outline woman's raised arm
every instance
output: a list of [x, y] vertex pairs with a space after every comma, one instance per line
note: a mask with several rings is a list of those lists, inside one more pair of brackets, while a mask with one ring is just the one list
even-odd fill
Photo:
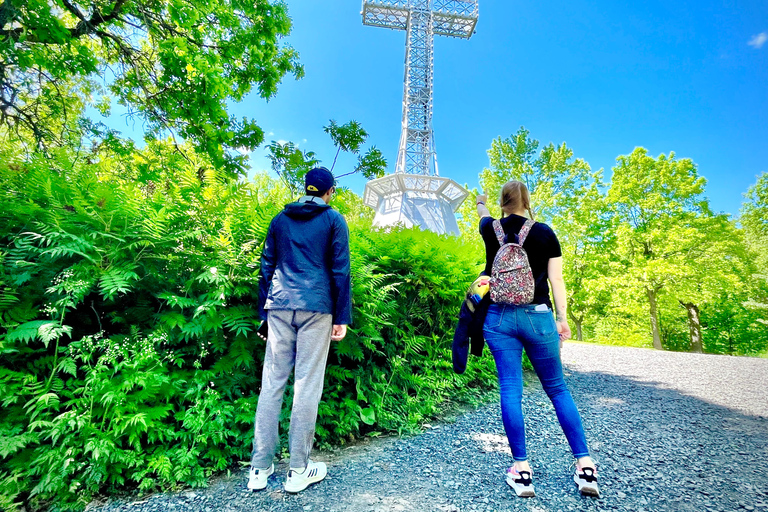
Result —
[[483, 194], [476, 196], [476, 204], [478, 216], [481, 218], [486, 217], [490, 217], [491, 215], [489, 210], [486, 205], [487, 199], [487, 195]]

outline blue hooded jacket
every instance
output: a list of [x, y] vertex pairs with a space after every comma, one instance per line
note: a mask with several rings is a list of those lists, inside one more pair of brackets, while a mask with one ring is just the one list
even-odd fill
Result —
[[352, 320], [351, 309], [351, 276], [348, 227], [343, 216], [319, 199], [309, 200], [287, 204], [284, 210], [273, 219], [269, 227], [262, 255], [259, 288], [259, 313], [266, 320], [266, 310], [301, 310], [332, 314], [334, 324], [350, 324]]

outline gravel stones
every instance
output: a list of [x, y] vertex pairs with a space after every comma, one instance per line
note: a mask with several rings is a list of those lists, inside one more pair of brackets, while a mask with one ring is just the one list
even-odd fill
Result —
[[642, 349], [566, 343], [563, 350], [567, 379], [582, 416], [590, 447], [598, 464], [603, 498], [595, 499], [579, 497], [573, 484], [570, 452], [551, 405], [534, 375], [526, 389], [524, 403], [529, 452], [538, 497], [519, 499], [504, 482], [504, 470], [512, 463], [497, 402], [459, 417], [455, 423], [429, 426], [423, 434], [407, 439], [373, 439], [334, 453], [316, 453], [313, 458], [329, 463], [328, 479], [294, 496], [281, 489], [287, 468], [280, 463], [266, 490], [254, 494], [246, 489], [247, 469], [212, 481], [209, 488], [132, 500], [112, 499], [105, 505], [88, 507], [103, 512], [205, 511], [318, 512], [401, 512], [412, 511], [465, 512], [605, 510], [660, 511], [768, 511], [768, 360], [663, 352]]

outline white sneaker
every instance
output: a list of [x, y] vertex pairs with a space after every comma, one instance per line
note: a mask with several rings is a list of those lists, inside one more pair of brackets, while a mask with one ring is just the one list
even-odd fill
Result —
[[518, 497], [535, 497], [535, 490], [532, 481], [532, 473], [529, 471], [518, 471], [514, 465], [506, 470], [506, 481], [511, 488], [513, 489]]
[[250, 468], [249, 475], [249, 480], [247, 486], [248, 490], [257, 491], [266, 488], [269, 476], [273, 474], [274, 470], [274, 464], [271, 464], [269, 468], [265, 469], [260, 469]]
[[574, 475], [574, 480], [580, 492], [583, 496], [591, 496], [599, 499], [600, 495], [598, 486], [597, 469], [590, 467], [581, 468], [577, 465], [575, 474]]
[[289, 469], [288, 475], [284, 487], [285, 491], [291, 493], [297, 493], [305, 489], [310, 485], [319, 482], [325, 478], [327, 474], [327, 468], [325, 463], [319, 462], [314, 462], [309, 460], [307, 466], [302, 469]]

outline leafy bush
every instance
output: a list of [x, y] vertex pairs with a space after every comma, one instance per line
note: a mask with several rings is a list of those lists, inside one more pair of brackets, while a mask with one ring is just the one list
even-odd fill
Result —
[[221, 470], [243, 454], [245, 437], [255, 401], [252, 390], [258, 389], [255, 354], [260, 354], [252, 333], [258, 320], [254, 305], [259, 242], [263, 238], [273, 207], [259, 207], [251, 198], [252, 186], [225, 179], [209, 168], [192, 166], [162, 143], [136, 155], [128, 152], [96, 164], [79, 166], [66, 154], [57, 162], [20, 160], [7, 153], [2, 171], [2, 255], [0, 330], [0, 399], [4, 408], [0, 425], [3, 508], [20, 499], [39, 505], [48, 500], [63, 508], [84, 506], [100, 488], [127, 485], [147, 490], [159, 485], [201, 485], [212, 471]]
[[[208, 476], [248, 457], [265, 344], [253, 333], [259, 321], [256, 305], [260, 247], [270, 220], [287, 198], [285, 188], [261, 175], [252, 183], [237, 182], [212, 169], [204, 157], [189, 160], [168, 143], [156, 142], [141, 151], [121, 143], [82, 159], [76, 153], [60, 152], [52, 159], [23, 158], [10, 149], [0, 149], [0, 403], [0, 508], [11, 509], [20, 503], [57, 510], [82, 509], [96, 493], [125, 488], [141, 490], [204, 485]], [[465, 376], [454, 376], [450, 366], [450, 338], [461, 296], [478, 269], [479, 257], [454, 239], [413, 230], [373, 231], [358, 199], [345, 192], [341, 209], [351, 213], [355, 324], [346, 339], [333, 345], [318, 424], [318, 440], [327, 444], [370, 432], [413, 430], [452, 400], [470, 399], [496, 382], [490, 359], [473, 360]], [[282, 417], [286, 428], [290, 400]]]
[[353, 292], [355, 304], [355, 325], [345, 339], [333, 345], [328, 367], [329, 382], [320, 407], [318, 434], [334, 441], [361, 430], [412, 431], [441, 410], [447, 400], [471, 399], [495, 383], [495, 368], [490, 358], [471, 360], [467, 372], [460, 376], [453, 373], [450, 355], [450, 342], [463, 293], [477, 274], [482, 257], [453, 238], [413, 229], [384, 231], [372, 230], [365, 224], [352, 227], [351, 248], [353, 259]]

